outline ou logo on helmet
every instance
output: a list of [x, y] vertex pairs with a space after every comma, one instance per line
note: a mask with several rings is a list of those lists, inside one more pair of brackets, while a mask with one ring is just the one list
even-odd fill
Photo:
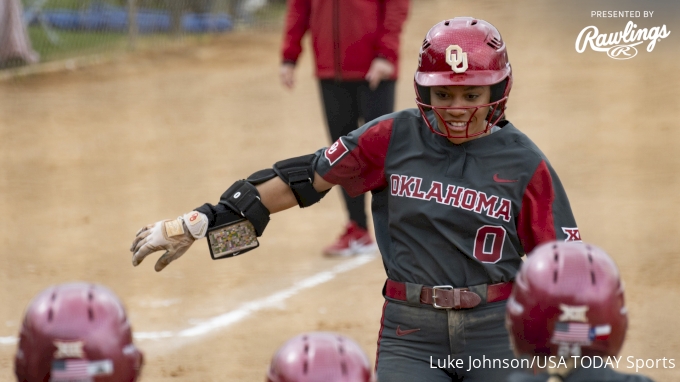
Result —
[[449, 45], [446, 50], [446, 61], [452, 68], [453, 72], [458, 73], [464, 73], [468, 68], [468, 64], [467, 53], [463, 52], [462, 48], [457, 45]]

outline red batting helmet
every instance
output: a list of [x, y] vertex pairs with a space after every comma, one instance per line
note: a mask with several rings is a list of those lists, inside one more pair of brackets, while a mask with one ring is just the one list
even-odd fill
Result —
[[523, 355], [594, 356], [614, 356], [618, 354], [622, 346], [627, 328], [627, 314], [624, 302], [624, 293], [618, 270], [613, 260], [599, 247], [580, 242], [550, 242], [535, 248], [523, 264], [516, 277], [515, 284], [506, 308], [506, 324], [516, 354]]
[[326, 332], [311, 332], [299, 335], [286, 342], [276, 353], [273, 358], [267, 374], [267, 382], [371, 382], [370, 362], [360, 346], [352, 340], [339, 334]]
[[[512, 86], [512, 73], [505, 44], [498, 30], [486, 21], [469, 17], [458, 17], [435, 24], [425, 36], [419, 55], [418, 68], [415, 74], [414, 83], [416, 94], [416, 102], [427, 125], [436, 134], [451, 138], [472, 137], [484, 134], [503, 117], [507, 100]], [[478, 133], [468, 134], [467, 128], [464, 136], [452, 135], [450, 131], [442, 132], [432, 126], [425, 113], [431, 109], [441, 117], [440, 110], [453, 109], [475, 109], [473, 115], [482, 107], [490, 107], [486, 129]], [[432, 107], [430, 100], [429, 87], [453, 85], [476, 86], [491, 86], [491, 103], [472, 107], [457, 108], [453, 107]]]
[[101, 285], [84, 283], [68, 283], [50, 287], [41, 292], [32, 300], [27, 309], [21, 330], [15, 362], [15, 373], [19, 382], [29, 382], [85, 380], [95, 382], [133, 382], [137, 380], [143, 361], [143, 355], [133, 344], [131, 330], [123, 305], [114, 293]]

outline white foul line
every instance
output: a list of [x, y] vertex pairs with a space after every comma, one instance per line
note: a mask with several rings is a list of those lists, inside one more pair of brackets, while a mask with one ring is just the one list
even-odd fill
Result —
[[17, 343], [17, 338], [15, 337], [0, 337], [0, 345], [12, 345]]
[[[215, 330], [227, 327], [242, 320], [247, 317], [256, 312], [278, 304], [293, 296], [303, 290], [322, 284], [331, 280], [337, 275], [351, 270], [361, 266], [375, 259], [376, 254], [367, 254], [358, 256], [350, 260], [336, 266], [332, 270], [321, 272], [295, 283], [289, 288], [260, 299], [245, 303], [240, 307], [234, 310], [212, 318], [207, 321], [176, 332], [171, 331], [151, 332], [134, 332], [134, 338], [139, 340], [150, 339], [157, 339], [177, 337], [194, 337], [204, 335]], [[16, 344], [17, 337], [0, 337], [0, 345], [7, 345]]]

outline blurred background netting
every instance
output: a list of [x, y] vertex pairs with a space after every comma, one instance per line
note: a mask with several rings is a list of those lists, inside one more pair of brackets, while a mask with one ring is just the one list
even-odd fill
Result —
[[[14, 16], [23, 22], [34, 58], [19, 57], [0, 62], [0, 69], [21, 66], [30, 63], [25, 61], [46, 62], [100, 54], [114, 54], [131, 49], [161, 48], [179, 42], [199, 41], [218, 35], [249, 28], [275, 28], [280, 26], [285, 12], [285, 0], [1, 0], [5, 2], [15, 1], [21, 13], [20, 18], [15, 10]], [[5, 20], [10, 20], [11, 11], [5, 11]]]

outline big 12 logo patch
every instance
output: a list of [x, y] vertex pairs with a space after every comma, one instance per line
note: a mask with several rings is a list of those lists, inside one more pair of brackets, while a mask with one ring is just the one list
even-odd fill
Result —
[[581, 238], [579, 230], [577, 227], [569, 228], [571, 227], [562, 227], [563, 232], [567, 235], [567, 238], [564, 240], [568, 242], [571, 241], [578, 241], [578, 242], [582, 241]]

